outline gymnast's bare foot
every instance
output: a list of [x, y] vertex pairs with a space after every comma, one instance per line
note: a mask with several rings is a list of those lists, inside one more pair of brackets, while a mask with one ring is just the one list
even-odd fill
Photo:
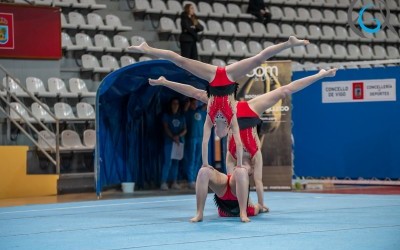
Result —
[[240, 213], [240, 217], [241, 221], [242, 222], [246, 223], [252, 221], [247, 217], [247, 213]]
[[324, 77], [334, 77], [336, 75], [336, 71], [339, 69], [335, 68], [332, 68], [334, 69], [324, 70], [326, 69], [321, 69], [319, 72], [319, 74], [323, 76]]
[[300, 40], [298, 39], [294, 36], [290, 36], [288, 40], [288, 42], [291, 48], [292, 47], [306, 45], [308, 45], [310, 42], [307, 40]]
[[148, 53], [147, 52], [150, 48], [150, 47], [146, 42], [142, 42], [139, 46], [135, 46], [133, 45], [127, 48], [130, 50], [133, 50], [144, 53]]
[[162, 85], [165, 81], [166, 80], [165, 77], [162, 76], [157, 79], [149, 79], [149, 83], [151, 86], [155, 86]]
[[197, 214], [196, 216], [190, 219], [190, 222], [194, 223], [197, 222], [201, 222], [203, 219], [203, 215], [201, 214]]

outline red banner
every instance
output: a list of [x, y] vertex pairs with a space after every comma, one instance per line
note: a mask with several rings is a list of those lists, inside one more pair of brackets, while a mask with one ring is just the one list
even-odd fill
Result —
[[363, 91], [364, 87], [363, 86], [363, 82], [353, 82], [353, 99], [355, 100], [360, 99], [364, 99], [364, 95]]
[[3, 49], [14, 49], [14, 33], [13, 18], [13, 14], [7, 13], [0, 13], [0, 48]]
[[61, 41], [61, 30], [60, 9], [56, 8], [40, 6], [40, 7], [25, 5], [0, 4], [0, 58], [16, 58], [39, 59], [59, 59], [62, 57]]

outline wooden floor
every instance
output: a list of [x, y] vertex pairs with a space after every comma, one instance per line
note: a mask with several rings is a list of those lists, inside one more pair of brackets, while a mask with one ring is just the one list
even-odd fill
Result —
[[[95, 192], [90, 193], [68, 194], [51, 196], [5, 199], [0, 199], [0, 207], [19, 206], [28, 205], [61, 203], [87, 201], [94, 201], [98, 200]], [[400, 186], [367, 186], [345, 185], [336, 185], [336, 186], [322, 190], [307, 190], [297, 191], [295, 192], [316, 193], [347, 194], [378, 194], [389, 195], [400, 194]], [[118, 190], [110, 190], [102, 193], [101, 200], [124, 199], [146, 197], [163, 196], [178, 195], [195, 194], [196, 191], [186, 188], [181, 190], [174, 190], [164, 191], [156, 190], [136, 191], [132, 194], [125, 194]], [[277, 192], [275, 191], [266, 191], [269, 192]]]

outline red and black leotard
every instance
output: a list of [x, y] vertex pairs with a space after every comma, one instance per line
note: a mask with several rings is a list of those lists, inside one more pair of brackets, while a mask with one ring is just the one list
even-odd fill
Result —
[[[251, 155], [252, 159], [259, 149], [253, 134], [253, 128], [257, 126], [261, 121], [257, 113], [252, 110], [246, 101], [241, 101], [237, 103], [237, 118], [239, 126], [240, 132], [240, 137], [243, 145], [243, 149]], [[229, 141], [229, 151], [232, 156], [236, 159], [236, 143], [232, 135]]]
[[[239, 216], [240, 214], [240, 210], [238, 201], [236, 196], [232, 193], [229, 183], [231, 176], [229, 173], [227, 176], [228, 177], [227, 182], [227, 189], [225, 193], [222, 197], [218, 197], [215, 193], [214, 198], [214, 200], [217, 207], [219, 216], [224, 217], [232, 217]], [[250, 216], [255, 216], [255, 211], [254, 207], [248, 204], [247, 207], [247, 215]]]
[[213, 100], [208, 109], [208, 114], [213, 124], [215, 124], [215, 119], [218, 112], [221, 112], [223, 116], [227, 119], [227, 125], [230, 125], [232, 118], [234, 114], [233, 109], [229, 101], [228, 96], [232, 95], [236, 96], [237, 84], [228, 79], [225, 67], [217, 67], [216, 73], [214, 78], [209, 84], [207, 91], [208, 97], [213, 96]]

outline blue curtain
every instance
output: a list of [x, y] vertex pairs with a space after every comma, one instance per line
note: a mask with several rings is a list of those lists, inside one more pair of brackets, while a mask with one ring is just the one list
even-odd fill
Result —
[[132, 64], [113, 72], [104, 78], [97, 91], [96, 104], [96, 131], [97, 135], [96, 156], [96, 192], [100, 193], [103, 187], [132, 181], [141, 189], [149, 185], [158, 185], [160, 177], [160, 170], [162, 163], [163, 128], [161, 121], [161, 115], [170, 98], [179, 94], [164, 87], [153, 87], [148, 84], [148, 79], [164, 76], [169, 80], [189, 84], [197, 88], [205, 89], [207, 82], [165, 60], [154, 60]]

